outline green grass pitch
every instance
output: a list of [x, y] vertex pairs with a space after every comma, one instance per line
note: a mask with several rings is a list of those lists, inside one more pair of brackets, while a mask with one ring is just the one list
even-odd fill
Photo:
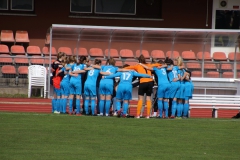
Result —
[[224, 119], [187, 119], [175, 120], [155, 119], [143, 119], [125, 118], [80, 116], [82, 117], [63, 115], [24, 113], [12, 113], [0, 112], [0, 160], [32, 160], [41, 159], [45, 160], [50, 159], [64, 160], [69, 159], [86, 159], [90, 160], [95, 159], [132, 159], [137, 160], [172, 159], [193, 160], [200, 159], [219, 160], [224, 159], [228, 160], [233, 159], [240, 159], [240, 120]]

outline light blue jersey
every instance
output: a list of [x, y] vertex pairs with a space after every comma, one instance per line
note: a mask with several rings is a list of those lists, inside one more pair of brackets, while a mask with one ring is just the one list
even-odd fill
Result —
[[174, 82], [172, 81], [176, 78], [178, 78], [178, 73], [179, 67], [177, 66], [173, 66], [172, 71], [169, 71], [168, 73], [169, 81], [172, 82]]
[[[76, 76], [71, 76], [70, 81], [70, 94], [72, 94], [81, 95], [82, 93], [82, 86], [81, 77], [81, 73], [80, 73]], [[74, 71], [83, 70], [85, 66], [84, 64], [78, 64], [80, 65], [75, 64], [71, 67], [70, 72]]]
[[120, 77], [120, 82], [118, 86], [116, 97], [117, 99], [126, 100], [131, 100], [132, 98], [132, 80], [134, 76], [139, 77], [150, 78], [150, 76], [146, 74], [141, 74], [134, 71], [130, 71], [126, 72], [119, 72], [115, 74], [109, 76], [105, 76], [105, 79], [110, 79], [116, 77]]
[[[85, 66], [84, 64], [77, 64], [79, 65], [75, 64], [73, 66], [72, 64], [72, 68], [71, 66], [70, 72], [81, 70], [82, 70], [86, 67]], [[71, 76], [70, 82], [71, 81], [79, 82], [80, 81], [81, 83], [81, 74], [78, 74], [78, 76]]]
[[100, 69], [91, 69], [93, 70], [89, 70], [87, 74], [87, 78], [85, 82], [84, 89], [84, 95], [87, 96], [92, 96], [90, 97], [96, 96], [96, 83], [98, 76], [100, 72]]

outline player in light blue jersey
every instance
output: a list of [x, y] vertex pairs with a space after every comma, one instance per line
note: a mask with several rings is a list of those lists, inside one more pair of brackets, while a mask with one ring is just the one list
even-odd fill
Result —
[[86, 58], [85, 56], [81, 56], [78, 60], [77, 58], [77, 63], [74, 64], [71, 68], [69, 72], [70, 76], [71, 76], [70, 81], [70, 88], [69, 105], [69, 112], [70, 116], [72, 114], [73, 100], [74, 95], [76, 95], [76, 114], [77, 116], [81, 115], [80, 112], [80, 100], [82, 92], [81, 74], [85, 72], [84, 67], [85, 69], [85, 64]]
[[132, 98], [132, 80], [134, 76], [139, 77], [151, 78], [150, 77], [150, 76], [146, 74], [142, 74], [138, 73], [135, 71], [127, 71], [125, 72], [118, 72], [115, 74], [107, 76], [105, 76], [105, 79], [111, 79], [115, 77], [120, 77], [120, 82], [118, 85], [116, 96], [117, 100], [116, 104], [117, 108], [118, 116], [120, 116], [121, 110], [121, 101], [123, 101], [123, 117], [125, 117], [126, 116], [129, 104], [129, 100], [133, 99]]
[[[172, 61], [173, 60], [167, 59], [169, 60], [165, 60], [168, 65], [169, 65], [167, 69], [169, 71], [168, 73], [168, 77], [171, 84], [171, 87], [169, 91], [169, 98], [172, 98], [171, 116], [171, 118], [175, 118], [176, 111], [177, 105], [177, 97], [179, 97], [179, 92], [177, 92], [180, 87], [180, 83], [179, 78], [180, 80], [180, 75], [178, 73], [179, 66], [178, 68], [177, 63], [177, 59], [174, 60], [172, 65]], [[171, 63], [169, 63], [170, 61]]]
[[[169, 97], [169, 91], [171, 87], [171, 85], [168, 79], [167, 71], [166, 67], [168, 66], [161, 60], [157, 63], [162, 64], [162, 66], [161, 68], [155, 67], [152, 69], [154, 70], [156, 75], [157, 75], [158, 83], [158, 87], [157, 94], [158, 102], [159, 118], [168, 118], [168, 111], [169, 103], [168, 105]], [[163, 114], [163, 110], [164, 112], [164, 117]]]
[[100, 73], [101, 66], [101, 60], [97, 59], [95, 59], [94, 64], [89, 67], [88, 67], [84, 69], [88, 71], [87, 76], [87, 78], [85, 82], [84, 89], [85, 100], [84, 103], [84, 107], [86, 115], [90, 114], [89, 113], [88, 108], [90, 98], [91, 100], [91, 107], [92, 115], [95, 115], [95, 108], [97, 92], [96, 89], [96, 82], [98, 77]]

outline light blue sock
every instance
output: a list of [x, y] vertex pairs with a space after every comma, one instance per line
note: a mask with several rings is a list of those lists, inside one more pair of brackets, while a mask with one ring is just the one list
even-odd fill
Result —
[[177, 110], [176, 108], [177, 112], [177, 117], [180, 117], [181, 115], [181, 103], [177, 103]]
[[60, 100], [60, 112], [63, 113], [63, 104], [64, 106], [63, 101], [64, 101], [62, 97]]
[[106, 100], [105, 109], [106, 113], [105, 111], [105, 114], [109, 114], [111, 101], [110, 100]]
[[168, 101], [164, 101], [164, 107], [165, 117], [168, 117], [168, 109], [169, 105]]
[[175, 100], [173, 100], [172, 103], [172, 111], [171, 116], [174, 116], [175, 117], [176, 112], [177, 104]]
[[73, 111], [73, 99], [69, 99], [69, 113], [72, 113]]
[[116, 101], [116, 104], [117, 108], [116, 106], [117, 111], [120, 111], [121, 107], [121, 102], [120, 101]]
[[100, 114], [103, 114], [104, 106], [105, 101], [104, 100], [100, 100], [99, 104]]
[[129, 104], [127, 103], [123, 103], [123, 114], [126, 115], [127, 113]]
[[58, 112], [60, 112], [61, 100], [62, 99], [57, 99], [56, 106]]
[[52, 112], [56, 111], [56, 99], [52, 99]]
[[62, 112], [65, 113], [66, 113], [67, 103], [67, 99], [65, 98], [62, 99], [62, 105], [63, 103], [62, 108]]
[[88, 108], [89, 110], [89, 99], [85, 99], [84, 103], [84, 107], [86, 115], [90, 114], [89, 113]]
[[183, 116], [186, 117], [188, 116], [189, 106], [188, 102], [187, 104], [186, 102], [183, 107]]
[[76, 99], [76, 111], [77, 109], [76, 114], [78, 114], [80, 113], [80, 99]]
[[159, 117], [162, 118], [163, 108], [163, 104], [162, 100], [158, 100], [158, 107], [159, 113]]
[[180, 103], [180, 117], [182, 117], [183, 113], [183, 103]]
[[92, 99], [91, 102], [91, 107], [92, 115], [96, 114], [95, 113], [95, 106], [96, 104], [95, 99]]

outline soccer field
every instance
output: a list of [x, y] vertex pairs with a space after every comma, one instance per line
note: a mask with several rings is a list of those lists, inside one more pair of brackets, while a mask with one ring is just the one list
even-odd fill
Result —
[[63, 115], [24, 113], [12, 113], [0, 112], [0, 159], [5, 160], [18, 159], [16, 160], [39, 159], [104, 159], [132, 159], [136, 160], [147, 159], [151, 160], [154, 159], [195, 159], [207, 159], [211, 160], [216, 159], [240, 159], [240, 120], [224, 119], [155, 119], [143, 119], [125, 118], [80, 116], [82, 117]]

